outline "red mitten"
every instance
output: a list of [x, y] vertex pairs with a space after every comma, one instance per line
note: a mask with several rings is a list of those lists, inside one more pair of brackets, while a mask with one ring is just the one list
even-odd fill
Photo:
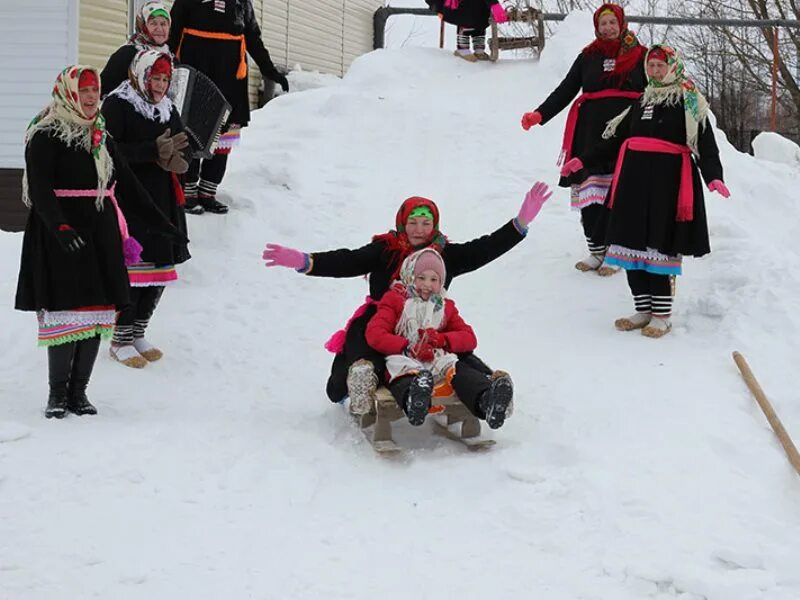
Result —
[[426, 329], [419, 329], [418, 331], [420, 339], [424, 339], [434, 348], [439, 348], [444, 349], [447, 345], [447, 339], [444, 333], [442, 333], [432, 328], [428, 328]]
[[421, 362], [432, 362], [434, 358], [434, 349], [428, 342], [418, 342], [409, 350], [409, 356]]

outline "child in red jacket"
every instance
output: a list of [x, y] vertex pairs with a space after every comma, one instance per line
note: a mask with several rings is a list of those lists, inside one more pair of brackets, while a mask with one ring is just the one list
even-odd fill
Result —
[[[513, 395], [513, 387], [509, 376], [502, 376], [493, 380], [459, 360], [458, 354], [475, 350], [477, 341], [474, 331], [460, 316], [454, 302], [447, 297], [443, 284], [446, 275], [444, 262], [438, 252], [430, 247], [407, 256], [400, 270], [400, 280], [395, 282], [379, 303], [376, 313], [367, 326], [366, 339], [370, 346], [387, 356], [388, 387], [413, 426], [422, 425], [429, 410], [434, 389], [449, 384], [466, 407], [479, 418], [485, 419], [492, 430], [498, 428], [504, 423]], [[359, 407], [350, 407], [357, 413]]]

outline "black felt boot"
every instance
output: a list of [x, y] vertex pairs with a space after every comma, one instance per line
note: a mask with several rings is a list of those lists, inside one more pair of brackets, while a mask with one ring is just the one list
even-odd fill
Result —
[[73, 359], [77, 343], [72, 342], [48, 347], [48, 370], [49, 394], [45, 414], [46, 418], [53, 418], [62, 419], [66, 415], [68, 400], [68, 385], [70, 377]]
[[97, 414], [97, 410], [88, 400], [86, 392], [98, 352], [100, 343], [100, 337], [96, 336], [93, 338], [77, 342], [71, 373], [68, 391], [68, 400], [67, 409], [77, 415], [92, 415]]

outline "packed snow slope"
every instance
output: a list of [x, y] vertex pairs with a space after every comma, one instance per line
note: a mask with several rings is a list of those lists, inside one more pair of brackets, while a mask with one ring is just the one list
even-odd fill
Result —
[[460, 242], [498, 228], [516, 214], [523, 195], [536, 179], [557, 183], [556, 161], [565, 116], [525, 134], [518, 125], [521, 113], [536, 106], [560, 80], [591, 30], [590, 15], [580, 13], [564, 23], [540, 60], [469, 65], [433, 48], [376, 52], [359, 59], [342, 82], [281, 97], [258, 111], [222, 187], [233, 208], [227, 216], [190, 217], [193, 260], [181, 269], [181, 283], [167, 292], [148, 336], [165, 350], [165, 359], [138, 372], [111, 362], [104, 347], [90, 391], [100, 415], [47, 422], [40, 413], [46, 398], [46, 352], [35, 347], [35, 317], [12, 310], [21, 234], [0, 235], [3, 359], [0, 365], [0, 597], [17, 600], [79, 598], [215, 599], [456, 598], [795, 600], [800, 597], [800, 484], [729, 356], [736, 348], [746, 355], [790, 432], [800, 440], [800, 418], [795, 371], [800, 344], [797, 169], [738, 154], [717, 132], [732, 198], [708, 196], [713, 254], [687, 262], [678, 289], [674, 331], [659, 341], [613, 330], [613, 320], [632, 311], [624, 274], [605, 279], [573, 270], [584, 249], [577, 215], [568, 210], [568, 192], [558, 189], [518, 248], [482, 270], [456, 279], [450, 293], [479, 336], [481, 357], [514, 375], [518, 408], [488, 454], [469, 454], [458, 444], [397, 423], [397, 437], [411, 451], [404, 461], [377, 458], [343, 409], [323, 394], [331, 357], [321, 346], [367, 293], [364, 279], [322, 280], [262, 266], [261, 251], [268, 240], [308, 251], [359, 246], [391, 226], [397, 206], [407, 195], [426, 195], [440, 203], [443, 231]]

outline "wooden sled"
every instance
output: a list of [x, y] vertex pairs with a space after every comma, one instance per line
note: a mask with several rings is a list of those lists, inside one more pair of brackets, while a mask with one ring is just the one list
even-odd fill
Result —
[[[458, 399], [455, 395], [435, 397], [429, 414], [439, 434], [464, 444], [469, 450], [476, 451], [488, 448], [496, 444], [495, 440], [481, 437], [481, 422]], [[379, 454], [395, 454], [401, 452], [402, 448], [396, 444], [392, 437], [392, 422], [407, 418], [388, 389], [384, 387], [379, 387], [376, 394], [376, 401], [370, 413], [360, 416], [360, 426], [366, 438]], [[372, 431], [367, 430], [372, 426]]]
[[540, 57], [545, 45], [545, 31], [543, 13], [539, 10], [530, 6], [525, 1], [522, 6], [516, 6], [507, 8], [508, 22], [530, 24], [532, 35], [519, 37], [503, 37], [499, 35], [498, 25], [492, 18], [491, 23], [491, 36], [489, 41], [490, 57], [492, 62], [497, 62], [501, 50], [509, 50], [530, 48], [535, 51], [535, 56]]

